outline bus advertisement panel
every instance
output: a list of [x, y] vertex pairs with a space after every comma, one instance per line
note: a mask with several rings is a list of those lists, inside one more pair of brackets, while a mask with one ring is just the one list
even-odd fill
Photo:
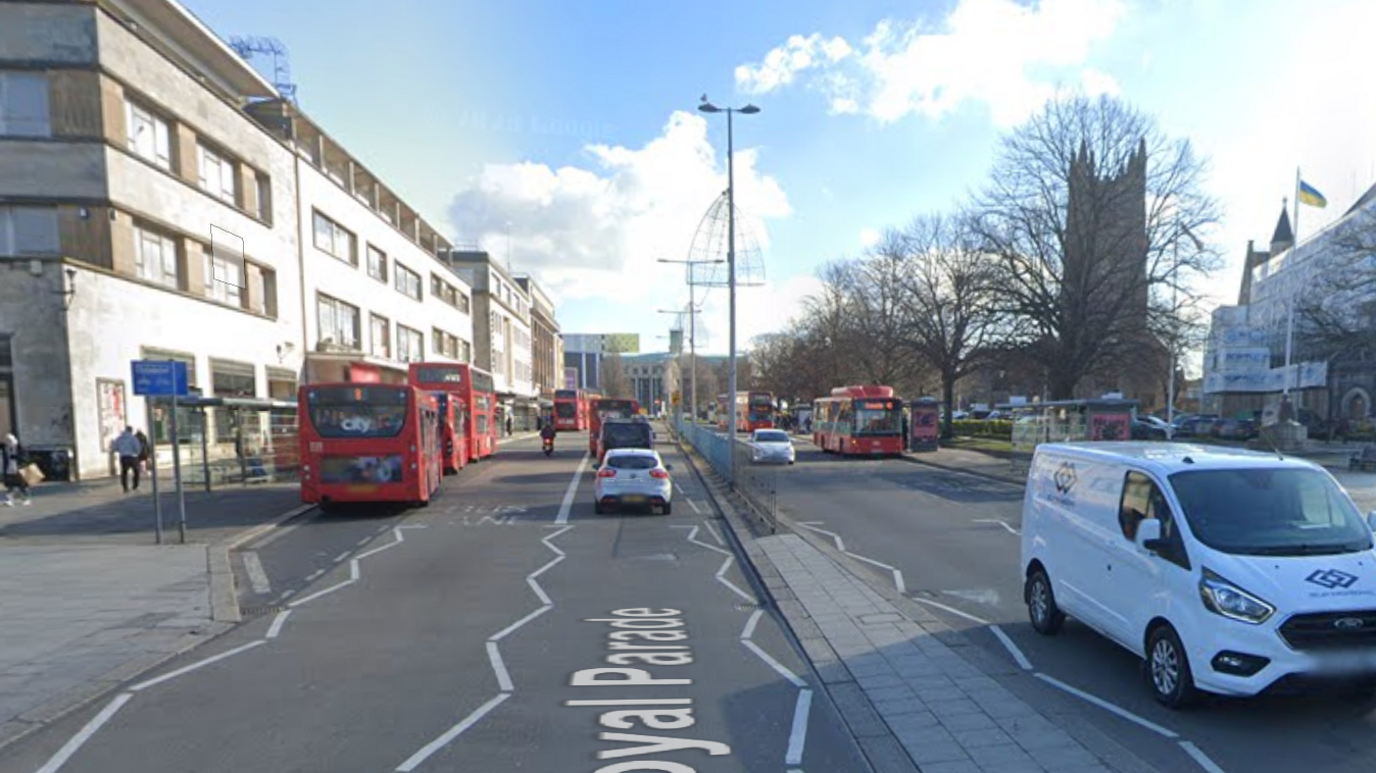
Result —
[[497, 445], [498, 425], [496, 418], [496, 397], [491, 374], [468, 364], [425, 362], [413, 363], [409, 367], [409, 383], [413, 386], [430, 391], [442, 391], [457, 395], [465, 410], [465, 435], [469, 444], [468, 461], [477, 461], [495, 454]]
[[638, 401], [631, 399], [598, 398], [591, 401], [590, 412], [590, 427], [589, 452], [595, 456], [598, 452], [597, 443], [603, 419], [608, 418], [630, 418], [639, 414], [640, 408]]
[[587, 391], [579, 389], [560, 389], [555, 391], [553, 410], [553, 415], [556, 431], [583, 431], [590, 429], [590, 407], [591, 397]]
[[934, 398], [925, 397], [910, 401], [910, 422], [911, 430], [909, 447], [914, 451], [936, 451], [939, 447], [941, 401]]
[[836, 387], [831, 396], [814, 401], [813, 422], [813, 442], [825, 452], [847, 455], [899, 455], [903, 452], [902, 403], [891, 387], [875, 385]]
[[441, 437], [438, 403], [433, 395], [405, 385], [342, 383], [304, 384], [298, 392], [299, 424], [302, 451], [301, 490], [302, 502], [326, 505], [347, 502], [400, 502], [425, 505], [439, 487], [442, 474]]
[[[756, 429], [770, 429], [775, 427], [775, 400], [772, 392], [764, 391], [749, 391], [736, 393], [736, 431], [749, 433]], [[729, 420], [730, 408], [727, 394], [720, 394], [718, 398], [718, 428], [724, 431]]]

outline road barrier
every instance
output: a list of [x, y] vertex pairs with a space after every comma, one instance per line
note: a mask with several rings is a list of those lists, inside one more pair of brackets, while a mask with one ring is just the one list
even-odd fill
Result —
[[[750, 445], [742, 442], [733, 442], [713, 425], [703, 425], [684, 421], [681, 417], [675, 417], [672, 423], [675, 433], [695, 449], [707, 462], [715, 473], [727, 483], [745, 502], [750, 510], [772, 534], [777, 531], [777, 469], [752, 463]], [[731, 463], [732, 454], [736, 457], [734, 470]]]

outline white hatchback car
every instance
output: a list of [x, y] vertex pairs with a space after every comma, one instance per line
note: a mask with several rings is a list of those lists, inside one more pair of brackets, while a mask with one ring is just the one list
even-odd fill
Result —
[[758, 429], [753, 431], [750, 440], [752, 461], [757, 463], [768, 462], [785, 462], [789, 464], [794, 464], [796, 459], [796, 453], [790, 437], [784, 430], [776, 429]]
[[601, 515], [608, 507], [621, 508], [643, 506], [652, 510], [658, 508], [663, 515], [671, 515], [672, 495], [672, 483], [669, 473], [672, 466], [663, 462], [657, 451], [632, 447], [608, 450], [597, 472], [594, 485], [594, 512]]

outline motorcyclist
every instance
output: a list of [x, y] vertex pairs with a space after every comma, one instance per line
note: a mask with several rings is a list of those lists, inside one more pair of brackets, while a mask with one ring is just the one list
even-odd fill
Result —
[[547, 421], [540, 431], [540, 435], [544, 443], [552, 447], [557, 431], [552, 421]]

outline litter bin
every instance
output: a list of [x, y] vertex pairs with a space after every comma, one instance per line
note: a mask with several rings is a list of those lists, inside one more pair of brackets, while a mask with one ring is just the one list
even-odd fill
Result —
[[66, 482], [72, 479], [71, 463], [72, 457], [72, 450], [67, 448], [33, 448], [28, 451], [30, 461], [38, 466], [43, 473], [46, 481], [59, 481]]

